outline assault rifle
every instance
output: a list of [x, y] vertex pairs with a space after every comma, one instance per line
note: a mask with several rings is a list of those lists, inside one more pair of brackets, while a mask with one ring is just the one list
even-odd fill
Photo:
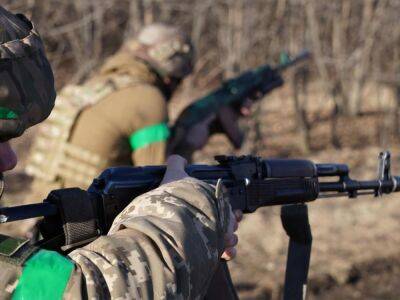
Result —
[[[233, 209], [239, 209], [246, 213], [251, 213], [261, 207], [277, 205], [284, 205], [309, 202], [317, 199], [344, 196], [355, 198], [359, 195], [371, 194], [375, 196], [400, 191], [400, 176], [392, 176], [390, 172], [390, 153], [386, 151], [379, 154], [379, 176], [377, 180], [361, 181], [350, 179], [348, 166], [344, 164], [315, 164], [309, 160], [289, 159], [263, 159], [253, 156], [216, 156], [217, 165], [200, 165], [196, 164], [187, 166], [186, 171], [188, 175], [215, 185], [220, 180], [229, 192], [230, 203]], [[63, 191], [78, 190], [85, 195], [85, 201], [90, 203], [94, 212], [99, 234], [106, 234], [116, 216], [136, 197], [159, 186], [165, 172], [166, 166], [148, 166], [144, 167], [116, 167], [107, 169], [97, 178], [93, 182], [87, 191], [75, 188], [56, 190], [57, 194]], [[49, 197], [42, 203], [0, 208], [0, 224], [25, 219], [39, 217], [53, 217], [58, 215], [61, 209], [56, 202]], [[336, 180], [329, 181], [321, 179], [330, 177]]]
[[[306, 50], [304, 50], [292, 59], [286, 57], [285, 61], [274, 68], [267, 64], [245, 72], [236, 77], [222, 83], [220, 87], [194, 102], [182, 111], [172, 128], [170, 140], [171, 141], [170, 148], [175, 150], [186, 135], [189, 128], [208, 118], [211, 114], [216, 113], [218, 118], [218, 113], [223, 106], [229, 106], [235, 109], [240, 109], [248, 98], [252, 98], [254, 100], [258, 100], [274, 89], [282, 85], [283, 81], [279, 73], [290, 67], [310, 58], [311, 54]], [[219, 130], [226, 134], [235, 147], [239, 148], [241, 143], [232, 137], [229, 132], [229, 128], [225, 128], [224, 124], [220, 124]], [[178, 153], [175, 151], [170, 151], [170, 153]]]
[[[400, 191], [400, 176], [392, 176], [390, 170], [390, 152], [382, 152], [379, 156], [379, 172], [377, 180], [360, 181], [351, 179], [348, 166], [344, 164], [315, 164], [308, 160], [284, 159], [263, 159], [252, 156], [216, 156], [217, 165], [189, 165], [185, 171], [191, 176], [212, 184], [223, 184], [227, 191], [232, 208], [239, 209], [246, 213], [251, 213], [261, 207], [276, 205], [283, 205], [281, 214], [283, 226], [290, 238], [285, 287], [285, 299], [302, 299], [304, 285], [306, 284], [311, 247], [311, 232], [308, 219], [306, 203], [317, 199], [344, 196], [351, 198], [368, 194], [379, 196]], [[94, 181], [87, 191], [75, 188], [57, 190], [50, 193], [44, 203], [0, 208], [0, 223], [2, 223], [43, 216], [44, 220], [41, 232], [44, 238], [38, 245], [46, 248], [67, 250], [86, 243], [108, 232], [115, 218], [135, 197], [155, 188], [159, 185], [165, 172], [165, 166], [148, 166], [146, 167], [120, 167], [107, 169]]]
[[[350, 179], [348, 166], [343, 164], [315, 164], [307, 160], [283, 159], [263, 159], [252, 156], [217, 156], [216, 159], [219, 164], [214, 166], [202, 165], [191, 165], [186, 168], [186, 172], [191, 176], [213, 184], [224, 184], [233, 209], [239, 209], [246, 213], [251, 213], [263, 206], [282, 205], [281, 216], [283, 226], [290, 238], [285, 280], [284, 300], [304, 299], [310, 259], [312, 238], [306, 203], [317, 199], [344, 196], [355, 199], [358, 195], [370, 194], [377, 196], [400, 191], [400, 177], [390, 175], [390, 152], [382, 152], [379, 156], [379, 174], [376, 180], [361, 181]], [[94, 181], [87, 191], [79, 189], [62, 189], [51, 192], [44, 203], [12, 207], [0, 208], [0, 223], [8, 222], [30, 218], [45, 216], [40, 230], [44, 238], [37, 243], [40, 247], [66, 251], [88, 243], [99, 236], [107, 233], [115, 217], [137, 196], [157, 187], [160, 183], [165, 172], [165, 166], [151, 166], [149, 167], [124, 167], [107, 169]], [[226, 264], [221, 263], [209, 289], [207, 299], [222, 299], [235, 297], [233, 287]]]

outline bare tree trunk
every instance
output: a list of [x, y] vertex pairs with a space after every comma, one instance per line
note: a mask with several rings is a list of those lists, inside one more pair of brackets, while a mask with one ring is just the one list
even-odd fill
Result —
[[241, 44], [242, 27], [243, 19], [243, 0], [227, 0], [227, 14], [226, 21], [222, 29], [221, 34], [222, 42], [224, 46], [224, 50], [226, 51], [226, 55], [224, 67], [224, 77], [229, 78], [235, 75], [240, 72], [241, 48], [240, 44]]
[[314, 58], [318, 71], [320, 75], [321, 83], [326, 95], [330, 95], [334, 102], [334, 109], [332, 113], [331, 124], [331, 140], [334, 147], [340, 147], [340, 143], [337, 134], [337, 124], [340, 105], [343, 101], [343, 97], [341, 102], [338, 98], [340, 93], [341, 87], [340, 83], [336, 82], [336, 86], [329, 75], [327, 67], [324, 61], [323, 53], [322, 49], [322, 45], [320, 37], [319, 25], [316, 18], [315, 5], [315, 0], [307, 0], [305, 5], [308, 27], [310, 34], [311, 42], [313, 46]]
[[335, 147], [333, 148], [340, 149], [341, 147], [340, 139], [339, 137], [337, 129], [339, 118], [339, 108], [335, 101], [335, 105], [331, 116], [331, 124], [330, 128], [331, 132], [331, 144]]
[[144, 15], [144, 10], [145, 12], [143, 0], [136, 0], [130, 2], [129, 15], [129, 24], [126, 32], [126, 36], [128, 37], [135, 36], [140, 30], [143, 26], [145, 21], [144, 20], [145, 16]]
[[306, 68], [301, 68], [293, 74], [292, 82], [293, 98], [296, 116], [300, 138], [300, 148], [303, 154], [308, 154], [311, 149], [311, 144], [310, 131], [311, 127], [307, 117], [307, 109], [306, 109], [308, 93], [307, 89], [309, 72]]
[[[194, 5], [195, 16], [193, 20], [193, 23], [191, 33], [191, 37], [194, 48], [198, 51], [199, 51], [200, 47], [200, 42], [203, 35], [202, 34], [206, 24], [207, 17], [207, 13], [209, 10], [212, 4], [212, 0], [207, 0], [209, 1], [201, 2], [196, 2], [195, 7]], [[193, 88], [194, 84], [194, 78], [192, 75], [189, 81], [187, 88]], [[196, 68], [200, 65], [196, 64], [194, 72], [196, 72]]]
[[[353, 84], [349, 93], [350, 94], [348, 106], [348, 114], [354, 116], [360, 112], [362, 93], [370, 67], [370, 61], [375, 40], [375, 36], [384, 16], [384, 11], [387, 4], [387, 0], [382, 0], [378, 2], [371, 0], [366, 0], [364, 3], [364, 9], [362, 18], [361, 31], [362, 41], [357, 53], [359, 57], [358, 62], [354, 69], [354, 75], [352, 80]], [[376, 4], [377, 8], [373, 8]]]
[[394, 131], [398, 138], [400, 135], [400, 83], [395, 87], [394, 88], [395, 99], [394, 118], [393, 127]]
[[154, 0], [143, 0], [144, 14], [144, 24], [147, 25], [152, 23], [155, 22], [155, 16], [156, 4]]

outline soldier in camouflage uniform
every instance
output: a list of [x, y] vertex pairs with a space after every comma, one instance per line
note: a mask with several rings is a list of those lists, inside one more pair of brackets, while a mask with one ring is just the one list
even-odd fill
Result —
[[60, 186], [78, 186], [86, 189], [93, 178], [107, 167], [119, 165], [157, 165], [165, 163], [166, 143], [169, 136], [167, 102], [182, 79], [192, 71], [193, 59], [193, 48], [189, 38], [175, 27], [161, 24], [154, 24], [145, 27], [135, 39], [127, 41], [119, 52], [107, 60], [97, 74], [81, 86], [68, 85], [60, 93], [54, 111], [43, 127], [34, 145], [27, 172], [37, 178], [49, 183], [58, 182]]
[[[237, 238], [233, 233], [238, 226], [228, 203], [220, 195], [214, 196], [215, 190], [208, 184], [187, 176], [184, 170], [184, 160], [175, 156], [170, 159], [163, 184], [155, 190], [139, 197], [117, 217], [108, 235], [99, 238], [84, 247], [79, 248], [64, 256], [59, 253], [30, 246], [27, 240], [0, 235], [0, 299], [7, 299], [105, 299], [199, 299], [203, 297], [221, 257], [228, 259], [234, 257]], [[16, 163], [16, 157], [7, 141], [22, 134], [25, 129], [41, 121], [48, 116], [54, 104], [55, 96], [52, 71], [46, 59], [40, 38], [33, 26], [25, 17], [11, 14], [0, 6], [0, 173], [13, 168]]]

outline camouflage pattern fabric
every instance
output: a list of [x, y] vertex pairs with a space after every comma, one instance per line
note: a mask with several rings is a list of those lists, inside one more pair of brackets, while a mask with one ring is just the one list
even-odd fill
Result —
[[49, 114], [54, 106], [55, 94], [53, 73], [45, 55], [42, 42], [37, 32], [32, 24], [23, 15], [14, 15], [9, 12], [0, 6], [0, 117], [0, 142], [19, 136], [29, 127], [34, 125], [44, 120]]
[[204, 295], [223, 251], [224, 235], [228, 227], [230, 205], [222, 199], [215, 199], [214, 190], [210, 185], [192, 178], [188, 178], [180, 181], [170, 183], [137, 198], [116, 218], [109, 234], [80, 249], [74, 251], [68, 256], [75, 261], [77, 266], [67, 286], [65, 294], [65, 299], [110, 299], [201, 299]]
[[[228, 228], [230, 205], [224, 198], [214, 196], [216, 190], [209, 185], [196, 179], [188, 177], [182, 180], [169, 183], [138, 197], [116, 218], [108, 235], [101, 237], [84, 247], [70, 252], [69, 257], [75, 265], [64, 290], [64, 299], [200, 299], [204, 297], [224, 249], [224, 235]], [[9, 299], [18, 284], [18, 279], [22, 268], [0, 261], [0, 294], [2, 299]]]
[[162, 76], [182, 79], [191, 73], [193, 69], [195, 55], [194, 48], [189, 36], [182, 31], [177, 27], [160, 23], [154, 23], [144, 27], [136, 39], [132, 39], [125, 42], [124, 47], [136, 55], [144, 59], [151, 64], [153, 68], [157, 70]]

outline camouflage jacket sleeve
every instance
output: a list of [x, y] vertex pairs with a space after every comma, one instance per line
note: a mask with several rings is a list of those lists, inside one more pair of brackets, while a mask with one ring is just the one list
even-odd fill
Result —
[[66, 288], [65, 297], [73, 299], [85, 298], [94, 299], [112, 298], [117, 299], [198, 299], [204, 296], [223, 249], [223, 236], [226, 231], [230, 207], [223, 199], [215, 199], [214, 188], [207, 184], [192, 178], [187, 178], [160, 187], [135, 199], [115, 220], [109, 234], [96, 240], [83, 248], [74, 251], [69, 255], [77, 265]]

